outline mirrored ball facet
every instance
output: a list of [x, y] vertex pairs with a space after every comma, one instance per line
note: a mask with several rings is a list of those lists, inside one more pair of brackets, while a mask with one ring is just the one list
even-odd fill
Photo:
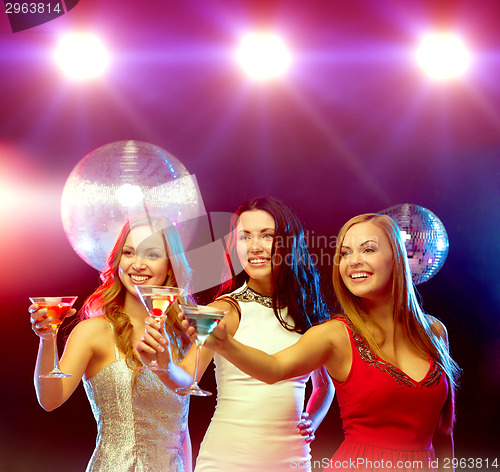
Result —
[[435, 214], [426, 208], [413, 204], [401, 204], [389, 208], [380, 212], [389, 216], [395, 221], [400, 229], [406, 248], [409, 262], [412, 273], [413, 283], [418, 284], [423, 283], [433, 277], [442, 267], [446, 259], [449, 248], [449, 242], [447, 233], [443, 224]]
[[188, 245], [195, 229], [193, 224], [205, 211], [196, 180], [178, 159], [160, 147], [140, 141], [119, 141], [102, 146], [87, 155], [74, 167], [64, 186], [61, 202], [61, 214], [64, 229], [72, 247], [83, 260], [96, 269], [102, 270], [109, 252], [112, 248], [125, 221], [139, 215], [147, 214], [167, 217], [176, 225], [184, 245]]

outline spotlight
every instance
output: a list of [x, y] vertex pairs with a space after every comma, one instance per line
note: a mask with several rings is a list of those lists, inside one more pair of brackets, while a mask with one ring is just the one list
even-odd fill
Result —
[[463, 75], [467, 69], [471, 60], [470, 53], [461, 39], [453, 34], [444, 33], [425, 34], [416, 53], [416, 59], [418, 63], [429, 76], [436, 80], [443, 81], [457, 78]]
[[93, 79], [101, 75], [105, 70], [109, 62], [109, 54], [100, 40], [94, 35], [81, 33], [63, 36], [60, 41], [55, 53], [55, 59], [57, 63], [66, 76], [75, 80], [86, 80]]
[[277, 78], [283, 75], [289, 67], [291, 60], [291, 55], [282, 38], [272, 33], [252, 33], [244, 36], [236, 53], [236, 59], [245, 72], [252, 78], [256, 80], [263, 81]]
[[116, 191], [116, 197], [121, 204], [126, 207], [132, 207], [142, 205], [144, 200], [144, 195], [142, 191], [140, 186], [129, 184], [127, 183], [120, 186]]

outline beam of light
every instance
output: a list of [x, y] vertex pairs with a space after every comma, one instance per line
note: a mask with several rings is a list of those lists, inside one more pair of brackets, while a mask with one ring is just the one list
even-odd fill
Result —
[[[46, 177], [36, 165], [32, 165], [27, 159], [30, 155], [17, 146], [0, 141], [0, 250], [4, 250], [6, 246], [22, 238], [25, 232], [34, 240], [38, 234], [57, 223], [57, 218], [60, 194], [57, 185], [54, 186], [54, 176]], [[20, 242], [14, 246], [21, 246]]]
[[313, 127], [325, 140], [325, 145], [328, 145], [335, 153], [336, 158], [342, 159], [343, 162], [351, 172], [359, 178], [374, 195], [382, 201], [386, 201], [390, 198], [387, 189], [373, 177], [356, 153], [352, 151], [338, 128], [333, 126], [331, 122], [326, 116], [322, 116], [318, 110], [311, 105], [313, 103], [292, 87], [286, 87], [290, 97], [301, 112], [310, 122]]
[[236, 52], [236, 60], [249, 77], [259, 81], [264, 81], [274, 79], [283, 76], [288, 69], [291, 63], [291, 54], [282, 38], [272, 33], [252, 33], [244, 36]]
[[444, 81], [454, 79], [464, 75], [470, 64], [471, 60], [471, 55], [465, 44], [458, 36], [447, 33], [429, 33], [423, 37], [415, 55], [416, 60], [428, 76], [439, 81]]
[[407, 231], [401, 230], [400, 232], [402, 240], [406, 243], [406, 241], [411, 240], [411, 235], [406, 232]]
[[[481, 90], [477, 87], [466, 86], [464, 89], [468, 95], [472, 103], [487, 119], [489, 124], [495, 133], [500, 133], [500, 118], [496, 104], [498, 100], [498, 88], [496, 88], [494, 83], [490, 89], [491, 90]], [[494, 76], [495, 78], [495, 74], [490, 74]]]
[[104, 73], [108, 66], [110, 58], [107, 50], [99, 38], [91, 34], [80, 33], [82, 34], [72, 34], [63, 36], [60, 41], [54, 55], [56, 62], [67, 77], [75, 80], [82, 81], [94, 79], [100, 76]]

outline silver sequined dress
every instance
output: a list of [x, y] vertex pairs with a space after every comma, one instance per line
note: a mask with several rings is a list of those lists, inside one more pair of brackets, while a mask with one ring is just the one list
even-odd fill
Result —
[[133, 389], [131, 383], [133, 372], [126, 364], [125, 359], [119, 359], [118, 351], [115, 345], [116, 360], [104, 368], [95, 376], [83, 382], [97, 425], [96, 447], [86, 470], [94, 472], [184, 472], [184, 457], [182, 446], [186, 434], [189, 403], [189, 396], [179, 396], [162, 384], [152, 371], [142, 370]]

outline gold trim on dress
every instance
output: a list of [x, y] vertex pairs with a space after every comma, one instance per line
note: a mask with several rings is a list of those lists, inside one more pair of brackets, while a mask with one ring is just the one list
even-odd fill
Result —
[[273, 301], [271, 296], [263, 295], [253, 290], [249, 287], [245, 285], [245, 288], [239, 292], [230, 295], [233, 299], [239, 302], [256, 302], [268, 308], [273, 308]]
[[[387, 373], [393, 377], [399, 385], [405, 385], [409, 387], [415, 387], [417, 383], [405, 373], [391, 363], [385, 361], [376, 355], [371, 349], [365, 339], [348, 318], [345, 318], [347, 324], [351, 330], [355, 345], [362, 359], [370, 365], [377, 368], [382, 371]], [[422, 384], [423, 386], [428, 387], [436, 383], [440, 378], [442, 373], [437, 363], [431, 360], [433, 367], [432, 371], [426, 375], [422, 381], [418, 382]]]

